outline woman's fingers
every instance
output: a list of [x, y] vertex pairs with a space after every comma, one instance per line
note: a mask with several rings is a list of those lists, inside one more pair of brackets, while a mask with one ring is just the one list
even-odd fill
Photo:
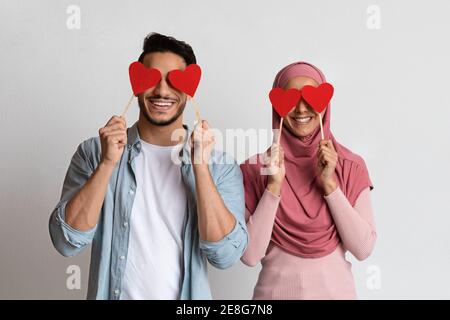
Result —
[[319, 142], [318, 151], [318, 155], [317, 153], [319, 163], [324, 167], [329, 166], [335, 166], [337, 162], [338, 156], [335, 150], [331, 139], [326, 139], [328, 140], [322, 140]]
[[336, 164], [336, 158], [332, 155], [326, 154], [324, 153], [319, 156], [319, 161], [325, 165], [332, 165]]
[[319, 143], [319, 149], [324, 148], [329, 149], [335, 151], [333, 143], [331, 139], [327, 139], [329, 140], [321, 140]]
[[338, 156], [336, 152], [332, 150], [325, 148], [320, 148], [318, 152], [318, 157], [320, 157], [324, 155], [328, 156], [331, 159], [337, 160]]
[[318, 156], [318, 161], [323, 164], [326, 165], [326, 162], [324, 158], [326, 156], [322, 153], [321, 152]]
[[[267, 151], [266, 150], [265, 160], [263, 164], [266, 167], [270, 167], [274, 166], [279, 167], [281, 162], [280, 161], [280, 157], [281, 148], [278, 144], [274, 143], [273, 143]], [[283, 152], [283, 156], [284, 158], [284, 154]]]
[[319, 154], [324, 154], [329, 156], [333, 158], [337, 158], [337, 154], [333, 151], [328, 150], [324, 149], [325, 150], [321, 150], [320, 149]]
[[282, 147], [281, 146], [280, 144], [279, 157], [279, 162], [280, 166], [284, 165], [284, 151]]
[[280, 160], [279, 162], [280, 154], [280, 147], [278, 144], [274, 143], [272, 146], [271, 159], [271, 163], [276, 166], [279, 166]]
[[202, 120], [202, 125], [203, 129], [208, 130], [212, 127], [211, 126], [207, 120]]
[[319, 148], [318, 152], [324, 152], [329, 154], [333, 154], [337, 155], [336, 151], [335, 151], [333, 146], [331, 140], [322, 140], [320, 144], [319, 143]]
[[326, 144], [331, 150], [335, 151], [335, 149], [333, 143], [331, 139], [329, 139], [328, 141], [327, 139], [327, 144]]
[[321, 145], [320, 147], [319, 145], [319, 150], [326, 150], [331, 152], [335, 152], [336, 151], [327, 145]]

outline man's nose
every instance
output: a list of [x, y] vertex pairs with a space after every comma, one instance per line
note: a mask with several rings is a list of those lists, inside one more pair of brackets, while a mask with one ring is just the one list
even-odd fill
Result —
[[162, 97], [165, 97], [170, 95], [170, 86], [165, 78], [162, 78], [161, 80], [156, 86], [153, 92], [156, 95], [158, 95]]

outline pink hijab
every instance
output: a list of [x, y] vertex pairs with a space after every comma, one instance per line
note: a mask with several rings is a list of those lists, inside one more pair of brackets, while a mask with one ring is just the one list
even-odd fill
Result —
[[[285, 251], [295, 255], [307, 258], [314, 258], [326, 256], [335, 250], [339, 243], [340, 239], [335, 225], [315, 174], [318, 146], [321, 138], [319, 125], [312, 134], [301, 139], [293, 135], [287, 128], [283, 128], [280, 142], [285, 152], [286, 177], [281, 189], [281, 200], [277, 211], [273, 228], [271, 241]], [[330, 130], [330, 105], [328, 105], [323, 118], [323, 131], [326, 139], [331, 139], [338, 154], [339, 159], [335, 172], [335, 180], [353, 207], [361, 191], [368, 187], [373, 188], [364, 160], [359, 156], [354, 154], [336, 141]], [[252, 215], [265, 190], [268, 177], [260, 174], [261, 164], [258, 156], [256, 165], [249, 159], [241, 165], [244, 181], [246, 207]], [[325, 77], [317, 67], [305, 62], [298, 62], [289, 65], [282, 69], [276, 76], [273, 87], [284, 87], [289, 80], [298, 76], [304, 76], [312, 78], [320, 84], [325, 82]], [[280, 116], [273, 110], [272, 129], [279, 129]]]

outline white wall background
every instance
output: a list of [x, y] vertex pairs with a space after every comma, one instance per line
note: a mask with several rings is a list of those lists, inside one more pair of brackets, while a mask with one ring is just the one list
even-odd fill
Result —
[[[112, 114], [120, 114], [130, 94], [127, 70], [129, 63], [139, 56], [144, 36], [154, 31], [175, 36], [192, 44], [204, 72], [201, 85], [196, 95], [204, 116], [218, 129], [270, 129], [271, 113], [267, 95], [276, 72], [291, 61], [306, 60], [319, 66], [336, 89], [333, 101], [332, 130], [339, 141], [365, 158], [375, 187], [372, 194], [379, 237], [374, 254], [363, 263], [352, 259], [359, 297], [364, 299], [429, 298], [450, 299], [450, 201], [450, 160], [449, 135], [450, 113], [448, 81], [450, 49], [448, 41], [450, 1], [440, 0], [415, 2], [403, 0], [319, 1], [209, 1], [205, 0], [173, 1], [0, 0], [0, 147], [0, 298], [82, 299], [86, 296], [89, 250], [74, 258], [63, 258], [52, 248], [47, 227], [49, 215], [59, 198], [66, 169], [78, 143], [96, 133]], [[240, 264], [223, 272], [211, 268], [210, 277], [214, 297], [225, 299], [250, 299], [259, 269]], [[81, 290], [67, 290], [66, 284], [68, 265], [80, 265], [82, 281]], [[69, 5], [77, 5], [81, 11], [81, 29], [70, 30], [66, 25]], [[381, 11], [381, 28], [374, 30], [367, 28], [368, 7], [376, 4]], [[127, 116], [129, 126], [137, 119], [138, 107], [135, 103]], [[187, 108], [185, 122], [193, 124], [193, 111]], [[380, 281], [378, 289], [366, 284], [375, 278]], [[236, 154], [239, 160], [243, 160], [243, 154]]]

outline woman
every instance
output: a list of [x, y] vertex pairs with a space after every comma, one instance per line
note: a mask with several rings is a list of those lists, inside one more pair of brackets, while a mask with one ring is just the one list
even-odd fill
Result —
[[[330, 132], [330, 104], [322, 113], [325, 140], [321, 140], [319, 116], [302, 98], [297, 106], [285, 117], [279, 147], [275, 142], [265, 155], [251, 158], [241, 165], [244, 178], [247, 225], [250, 239], [248, 247], [241, 260], [246, 264], [253, 267], [261, 260], [262, 267], [253, 295], [253, 299], [356, 299], [356, 294], [351, 265], [345, 258], [345, 252], [349, 250], [359, 261], [367, 258], [373, 250], [376, 236], [369, 191], [373, 188], [363, 159], [338, 143]], [[305, 85], [319, 86], [326, 79], [319, 69], [309, 63], [298, 62], [283, 68], [276, 76], [273, 87], [301, 89]], [[272, 125], [273, 129], [279, 129], [280, 116], [274, 110]], [[261, 174], [267, 167], [278, 169], [268, 175]]]

